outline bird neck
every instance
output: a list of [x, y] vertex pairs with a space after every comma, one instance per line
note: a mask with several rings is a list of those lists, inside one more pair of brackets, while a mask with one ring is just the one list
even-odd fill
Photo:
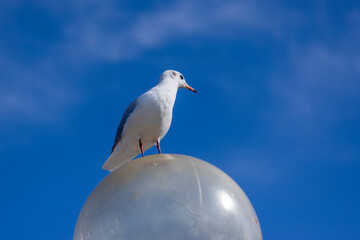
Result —
[[172, 79], [169, 81], [161, 81], [156, 87], [162, 93], [166, 95], [162, 97], [165, 97], [168, 102], [174, 104], [176, 97], [178, 89], [178, 85], [176, 81], [173, 81]]

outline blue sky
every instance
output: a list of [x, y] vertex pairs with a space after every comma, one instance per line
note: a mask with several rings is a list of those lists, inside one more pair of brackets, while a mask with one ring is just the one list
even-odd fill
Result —
[[[257, 212], [265, 239], [353, 239], [360, 234], [360, 191], [360, 1], [191, 1], [187, 0], [163, 1], [131, 1], [99, 0], [0, 1], [0, 180], [2, 195], [0, 200], [1, 220], [0, 235], [4, 239], [71, 239], [77, 216], [84, 202], [93, 189], [108, 173], [100, 168], [110, 152], [118, 124], [125, 108], [139, 95], [155, 85], [163, 70], [174, 69], [183, 73], [188, 83], [199, 91], [198, 95], [180, 89], [175, 106], [172, 127], [162, 142], [162, 152], [187, 154], [210, 162], [229, 174], [246, 192]], [[146, 154], [156, 153], [156, 149], [151, 149]]]

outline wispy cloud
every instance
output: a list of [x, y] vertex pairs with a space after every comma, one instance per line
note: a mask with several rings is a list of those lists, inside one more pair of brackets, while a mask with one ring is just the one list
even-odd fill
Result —
[[[263, 32], [277, 38], [283, 34], [290, 23], [295, 24], [298, 18], [289, 16], [297, 16], [295, 12], [275, 4], [268, 5], [247, 0], [241, 1], [230, 1], [222, 3], [211, 1], [174, 1], [150, 7], [139, 12], [133, 12], [119, 6], [115, 0], [101, 1], [96, 0], [90, 1], [76, 0], [78, 1], [64, 1], [60, 4], [56, 1], [34, 1], [34, 7], [44, 8], [58, 21], [56, 25], [57, 36], [41, 55], [34, 58], [30, 64], [19, 63], [9, 52], [2, 54], [2, 76], [3, 82], [0, 100], [2, 118], [43, 119], [48, 119], [60, 109], [64, 109], [72, 105], [72, 100], [83, 94], [71, 84], [66, 85], [61, 79], [61, 73], [65, 68], [70, 69], [75, 65], [86, 66], [89, 62], [110, 61], [119, 62], [138, 57], [145, 51], [157, 50], [172, 42], [188, 42], [198, 37], [222, 39], [252, 33]], [[4, 8], [11, 8], [13, 12], [23, 4], [19, 1], [14, 4], [5, 4]], [[41, 45], [46, 39], [34, 39]], [[4, 50], [10, 46], [0, 46]]]
[[[263, 32], [275, 37], [281, 36], [289, 25], [299, 24], [299, 14], [295, 11], [283, 8], [279, 5], [274, 5], [269, 6], [247, 1], [234, 1], [222, 3], [207, 2], [177, 1], [158, 6], [146, 11], [130, 15], [122, 10], [114, 7], [109, 11], [104, 11], [103, 2], [94, 3], [99, 6], [86, 11], [80, 9], [72, 23], [65, 27], [64, 32], [66, 41], [65, 46], [71, 54], [75, 52], [77, 56], [86, 58], [91, 57], [104, 60], [119, 61], [136, 56], [149, 49], [156, 49], [170, 42], [177, 41], [199, 37], [226, 38], [240, 34]], [[123, 16], [132, 19], [127, 25]], [[115, 6], [109, 0], [106, 5]]]
[[[318, 18], [318, 13], [314, 11], [314, 16], [307, 16], [307, 22], [305, 26], [311, 33], [298, 32], [294, 35], [280, 40], [283, 44], [282, 50], [285, 54], [280, 57], [274, 57], [273, 68], [265, 74], [264, 79], [257, 79], [265, 89], [262, 98], [261, 106], [253, 111], [258, 111], [261, 133], [261, 140], [254, 132], [256, 141], [250, 141], [247, 148], [242, 149], [241, 153], [237, 152], [231, 153], [240, 158], [249, 160], [244, 162], [243, 169], [259, 166], [260, 170], [245, 172], [240, 174], [252, 180], [258, 177], [247, 175], [261, 172], [264, 166], [277, 174], [283, 174], [282, 168], [274, 168], [270, 165], [278, 164], [279, 159], [287, 160], [288, 167], [311, 164], [315, 161], [324, 162], [332, 161], [347, 163], [358, 161], [360, 154], [357, 141], [353, 136], [360, 128], [356, 127], [359, 120], [360, 102], [360, 71], [359, 67], [360, 45], [360, 10], [352, 9], [336, 20], [344, 22], [338, 30], [331, 29], [330, 32], [323, 24], [324, 20], [317, 22], [312, 18]], [[253, 86], [249, 81], [237, 82], [234, 78], [229, 78], [225, 81], [218, 81], [217, 86], [229, 96], [232, 103], [239, 100], [239, 94], [243, 103], [251, 98], [248, 93], [257, 96], [252, 90], [259, 91], [258, 85]], [[319, 31], [319, 36], [313, 36], [312, 31]], [[248, 149], [257, 149], [259, 152], [252, 152]], [[260, 159], [268, 159], [268, 163]], [[347, 126], [352, 126], [350, 130]]]
[[4, 59], [0, 59], [1, 71], [0, 76], [1, 80], [0, 97], [0, 107], [1, 123], [18, 122], [41, 122], [53, 120], [60, 116], [66, 108], [78, 100], [78, 93], [75, 94], [73, 87], [67, 87], [60, 78], [60, 74], [53, 69], [53, 66], [44, 62], [35, 64], [23, 65], [18, 62], [13, 62], [8, 58]]
[[272, 101], [271, 110], [267, 112], [269, 130], [269, 134], [282, 137], [296, 143], [293, 153], [304, 154], [304, 159], [312, 160], [321, 155], [323, 159], [335, 159], [339, 161], [348, 161], [348, 156], [353, 156], [351, 160], [355, 160], [359, 153], [358, 148], [349, 139], [342, 143], [345, 134], [343, 128], [348, 124], [355, 124], [358, 120], [358, 113], [360, 109], [360, 72], [358, 66], [360, 50], [360, 28], [355, 26], [360, 26], [360, 20], [358, 11], [351, 11], [344, 17], [346, 23], [340, 33], [322, 40], [317, 39], [304, 43], [294, 43], [290, 45], [288, 62], [284, 63], [271, 74], [268, 81]]
[[360, 23], [359, 13], [355, 11], [348, 14], [349, 19], [348, 23], [344, 28], [344, 32], [333, 38], [331, 42], [315, 40], [305, 44], [296, 43], [290, 46], [289, 57], [289, 64], [286, 70], [277, 69], [278, 76], [274, 78], [270, 79], [270, 87], [276, 95], [285, 105], [288, 112], [291, 112], [293, 116], [302, 120], [307, 119], [312, 121], [316, 118], [323, 120], [326, 118], [328, 123], [333, 115], [341, 117], [342, 108], [334, 108], [334, 106], [344, 106], [348, 103], [350, 108], [359, 107], [357, 104], [349, 104], [356, 99], [360, 100], [360, 70], [358, 64], [360, 60], [360, 33], [359, 29]]
[[251, 184], [262, 186], [270, 187], [277, 184], [283, 179], [287, 179], [288, 177], [286, 171], [278, 160], [280, 159], [273, 159], [274, 155], [271, 156], [267, 155], [263, 155], [259, 153], [254, 153], [248, 149], [244, 149], [240, 151], [230, 152], [223, 158], [224, 164], [223, 170], [232, 176], [238, 176], [240, 182], [246, 181]]

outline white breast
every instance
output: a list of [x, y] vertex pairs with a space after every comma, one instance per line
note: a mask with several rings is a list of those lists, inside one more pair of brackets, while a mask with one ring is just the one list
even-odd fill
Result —
[[139, 97], [136, 108], [129, 118], [125, 127], [124, 128], [124, 135], [131, 136], [132, 142], [136, 142], [140, 137], [145, 148], [143, 149], [147, 149], [154, 145], [158, 139], [161, 140], [166, 134], [170, 128], [172, 117], [172, 113], [177, 91], [177, 87], [157, 85], [153, 88]]

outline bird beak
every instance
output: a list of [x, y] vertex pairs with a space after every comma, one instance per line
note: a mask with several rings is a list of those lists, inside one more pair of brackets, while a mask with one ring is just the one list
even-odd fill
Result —
[[194, 91], [192, 92], [198, 93], [195, 89], [186, 84], [186, 88], [189, 90]]

